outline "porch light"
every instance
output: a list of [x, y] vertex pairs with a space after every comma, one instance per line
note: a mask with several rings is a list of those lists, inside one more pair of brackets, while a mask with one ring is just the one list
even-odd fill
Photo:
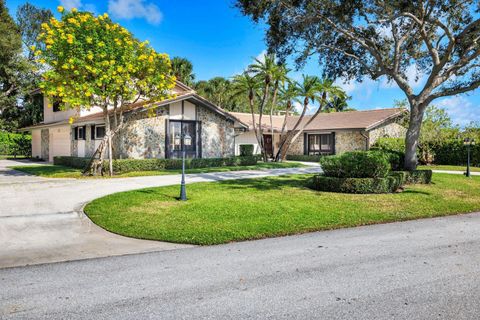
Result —
[[475, 144], [475, 140], [472, 138], [473, 139], [467, 138], [464, 139], [464, 144], [467, 148], [467, 168], [465, 174], [466, 177], [470, 177], [471, 176], [470, 169], [470, 160], [471, 146], [474, 146]]

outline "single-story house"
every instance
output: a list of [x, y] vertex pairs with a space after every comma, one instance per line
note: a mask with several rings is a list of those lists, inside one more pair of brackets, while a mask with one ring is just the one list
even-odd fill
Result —
[[[407, 129], [399, 123], [405, 115], [405, 110], [398, 108], [326, 113], [319, 114], [314, 120], [305, 127], [303, 132], [292, 144], [287, 154], [298, 155], [340, 154], [347, 151], [368, 150], [380, 137], [404, 137]], [[262, 120], [262, 127], [264, 135], [264, 141], [267, 152], [271, 154], [277, 151], [281, 140], [280, 137], [285, 117], [284, 115], [272, 115], [273, 133], [273, 138], [271, 132], [272, 127], [269, 115], [263, 115]], [[261, 153], [253, 128], [253, 121], [251, 113], [230, 113], [240, 121], [248, 125], [249, 130], [236, 138], [236, 154], [239, 154], [240, 144], [253, 144], [255, 153]], [[288, 115], [286, 124], [285, 131], [293, 129], [300, 117], [296, 115]], [[307, 114], [297, 128], [301, 128], [310, 120], [311, 116]], [[258, 129], [259, 115], [255, 114], [255, 121]]]
[[[187, 134], [191, 137], [191, 145], [185, 146], [187, 158], [217, 158], [239, 155], [240, 144], [255, 144], [255, 153], [259, 153], [258, 145], [253, 132], [251, 114], [245, 113], [229, 113], [200, 96], [191, 88], [178, 81], [173, 91], [176, 97], [155, 103], [155, 113], [153, 117], [145, 106], [140, 105], [125, 114], [126, 124], [114, 139], [113, 152], [114, 158], [180, 158], [183, 145], [182, 135]], [[396, 122], [403, 112], [399, 109], [383, 109], [379, 110], [322, 114], [306, 128], [305, 133], [292, 145], [290, 154], [340, 153], [351, 150], [367, 150], [379, 136], [403, 136], [406, 130]], [[74, 110], [60, 110], [59, 106], [44, 97], [44, 121], [39, 124], [21, 129], [32, 133], [32, 156], [52, 162], [54, 156], [66, 156], [89, 157], [93, 155], [105, 134], [105, 125], [102, 111], [98, 106], [78, 112]], [[265, 115], [264, 132], [273, 153], [278, 144], [283, 116], [274, 116], [274, 136], [269, 140], [269, 117]], [[286, 127], [291, 129], [296, 116], [291, 116]], [[68, 123], [71, 116], [75, 119], [73, 123]]]

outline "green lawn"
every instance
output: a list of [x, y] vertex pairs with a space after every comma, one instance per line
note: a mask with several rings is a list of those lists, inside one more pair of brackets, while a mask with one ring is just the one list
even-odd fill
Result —
[[16, 158], [12, 155], [1, 155], [0, 153], [0, 160], [7, 159], [25, 159], [26, 157], [22, 155], [17, 155]]
[[[422, 169], [441, 170], [461, 171], [464, 172], [466, 171], [466, 166], [462, 166], [444, 165], [429, 165], [427, 166], [420, 166], [417, 168]], [[480, 168], [478, 167], [470, 167], [472, 173], [473, 172], [480, 172]]]
[[323, 230], [462, 213], [480, 211], [480, 177], [466, 178], [460, 175], [434, 174], [433, 185], [409, 185], [403, 193], [372, 195], [341, 194], [314, 191], [304, 187], [309, 175], [296, 175], [255, 179], [235, 180], [211, 183], [199, 183], [187, 185], [188, 202], [177, 201], [179, 186], [152, 188], [115, 194], [95, 200], [86, 206], [85, 213], [98, 225], [114, 233], [137, 238], [206, 245]]
[[[30, 174], [50, 178], [107, 178], [107, 176], [103, 177], [83, 177], [81, 170], [59, 165], [30, 165], [28, 166], [13, 166], [10, 168]], [[211, 168], [189, 169], [185, 171], [188, 173], [200, 173], [221, 172], [247, 170], [285, 168], [289, 168], [304, 167], [304, 165], [297, 163], [258, 163], [257, 165], [247, 166], [237, 166], [215, 167]], [[165, 175], [181, 173], [181, 170], [164, 170], [160, 171], [139, 171], [120, 174], [113, 176], [116, 177], [132, 177], [158, 175]]]

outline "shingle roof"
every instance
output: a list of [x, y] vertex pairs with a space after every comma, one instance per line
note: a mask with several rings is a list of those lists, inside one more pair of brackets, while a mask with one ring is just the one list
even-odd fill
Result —
[[[337, 112], [329, 113], [321, 113], [304, 129], [310, 131], [317, 130], [317, 131], [340, 130], [354, 129], [361, 130], [370, 130], [392, 119], [398, 118], [405, 113], [405, 109], [396, 108], [382, 109], [358, 111]], [[251, 113], [235, 113], [230, 113], [249, 126], [249, 130], [253, 128], [253, 122]], [[280, 132], [284, 121], [284, 116], [277, 115], [272, 117], [273, 127], [275, 132]], [[291, 130], [300, 117], [298, 116], [288, 116], [286, 130]], [[270, 130], [270, 116], [265, 114], [262, 118], [262, 126], [264, 130]], [[307, 114], [301, 124], [305, 123], [312, 117]], [[259, 115], [255, 114], [255, 119], [257, 126], [259, 121]]]

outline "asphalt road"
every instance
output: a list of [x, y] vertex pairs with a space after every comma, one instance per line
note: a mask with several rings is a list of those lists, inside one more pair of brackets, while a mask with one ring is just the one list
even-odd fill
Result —
[[14, 268], [0, 270], [0, 319], [480, 319], [480, 213], [450, 217], [364, 227], [208, 247], [198, 247], [168, 251]]

